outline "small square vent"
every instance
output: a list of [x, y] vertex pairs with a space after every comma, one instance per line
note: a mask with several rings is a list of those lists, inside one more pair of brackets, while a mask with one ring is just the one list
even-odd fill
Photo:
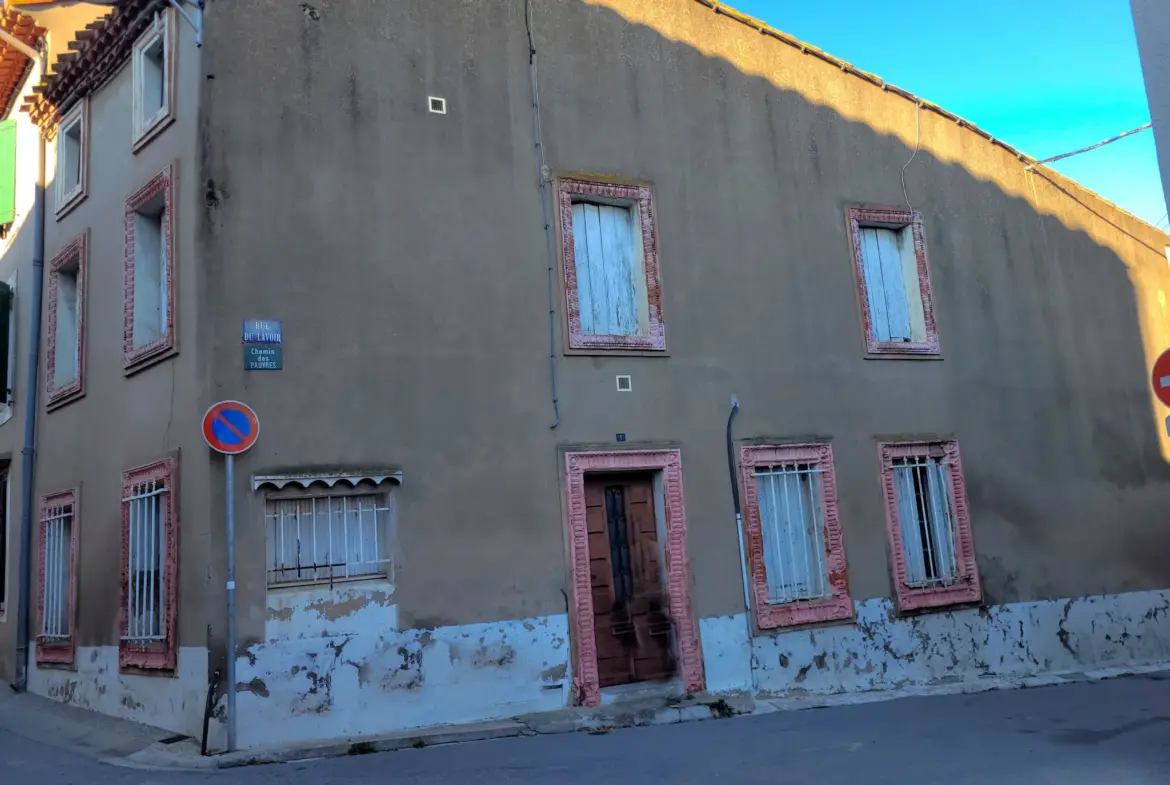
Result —
[[632, 391], [632, 380], [630, 375], [618, 375], [616, 378], [616, 387], [617, 391], [626, 392]]
[[447, 111], [446, 99], [432, 96], [428, 98], [428, 108], [431, 113], [446, 115]]

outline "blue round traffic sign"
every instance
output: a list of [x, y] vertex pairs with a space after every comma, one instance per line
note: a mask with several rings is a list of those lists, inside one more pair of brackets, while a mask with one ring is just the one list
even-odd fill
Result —
[[237, 401], [222, 401], [210, 407], [203, 418], [203, 434], [210, 448], [224, 454], [237, 454], [245, 452], [253, 446], [259, 434], [259, 421], [254, 411], [244, 403]]

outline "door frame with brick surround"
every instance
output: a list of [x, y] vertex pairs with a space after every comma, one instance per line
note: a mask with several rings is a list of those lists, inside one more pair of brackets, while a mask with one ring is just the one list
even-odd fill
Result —
[[681, 465], [681, 450], [651, 451], [566, 452], [567, 529], [571, 570], [571, 628], [573, 632], [574, 669], [573, 686], [577, 705], [595, 706], [600, 704], [600, 694], [589, 556], [584, 484], [586, 473], [660, 472], [664, 500], [666, 541], [662, 545], [664, 551], [669, 613], [675, 630], [675, 643], [680, 675], [688, 692], [701, 692], [704, 688], [703, 664], [697, 626], [691, 608], [691, 578], [686, 541], [687, 536]]

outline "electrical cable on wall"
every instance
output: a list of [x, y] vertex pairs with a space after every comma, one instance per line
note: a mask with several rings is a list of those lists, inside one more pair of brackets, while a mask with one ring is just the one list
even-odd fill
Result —
[[561, 422], [557, 384], [555, 324], [555, 256], [549, 207], [547, 183], [549, 172], [546, 162], [543, 143], [536, 55], [533, 32], [531, 0], [525, 0], [524, 9], [529, 58], [535, 146], [539, 168], [538, 181], [545, 234], [548, 269], [549, 345], [549, 363], [551, 394], [555, 420], [549, 429], [556, 429]]
[[920, 122], [921, 106], [921, 102], [916, 102], [916, 138], [915, 147], [911, 157], [902, 168], [900, 178], [906, 204], [908, 209], [913, 213], [913, 209], [909, 200], [905, 179], [905, 173], [907, 168], [915, 159], [919, 151], [921, 138], [920, 134], [921, 130]]
[[1034, 162], [1025, 167], [1026, 170], [1030, 170], [1039, 165], [1045, 164], [1073, 156], [1090, 151], [1151, 128], [1153, 123], [1147, 123], [1139, 127], [1125, 132], [1113, 137], [1087, 147]]

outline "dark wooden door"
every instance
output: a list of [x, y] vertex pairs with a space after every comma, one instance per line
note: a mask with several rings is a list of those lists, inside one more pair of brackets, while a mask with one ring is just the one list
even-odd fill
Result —
[[670, 621], [663, 583], [651, 477], [632, 475], [609, 477], [586, 477], [585, 490], [594, 617], [600, 687], [670, 678], [675, 672]]

